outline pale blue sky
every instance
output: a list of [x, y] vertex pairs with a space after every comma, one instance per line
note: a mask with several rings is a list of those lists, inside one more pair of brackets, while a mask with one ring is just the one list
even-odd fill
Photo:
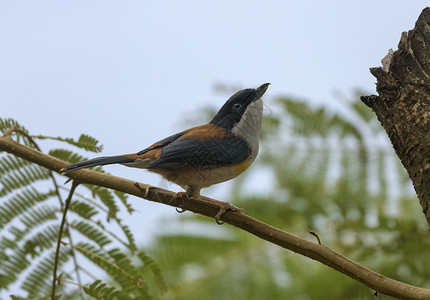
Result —
[[[207, 106], [220, 107], [226, 99], [225, 95], [215, 94], [213, 84], [222, 83], [243, 87], [255, 87], [266, 82], [271, 82], [266, 103], [270, 108], [270, 99], [278, 95], [290, 95], [319, 102], [330, 102], [334, 90], [339, 90], [348, 96], [357, 87], [373, 92], [375, 80], [368, 71], [369, 67], [378, 66], [390, 47], [396, 49], [402, 31], [411, 29], [427, 1], [215, 1], [211, 3], [198, 1], [0, 1], [0, 117], [12, 117], [28, 128], [31, 133], [76, 138], [83, 132], [98, 138], [105, 147], [102, 155], [109, 155], [136, 152], [158, 140], [188, 126], [182, 121]], [[135, 199], [132, 202], [140, 212], [128, 219], [131, 225], [149, 228], [137, 238], [144, 240], [156, 223], [141, 223], [161, 214], [177, 214], [173, 209]], [[106, 169], [116, 175], [156, 185], [165, 185], [157, 175], [120, 166], [111, 166]]]

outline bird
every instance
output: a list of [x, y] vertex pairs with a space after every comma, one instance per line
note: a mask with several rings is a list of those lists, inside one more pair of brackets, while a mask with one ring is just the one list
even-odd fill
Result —
[[271, 83], [265, 83], [257, 88], [242, 89], [231, 96], [219, 110], [209, 123], [185, 130], [167, 137], [136, 153], [112, 156], [99, 157], [69, 165], [61, 169], [60, 173], [64, 175], [70, 172], [90, 167], [114, 164], [119, 164], [129, 167], [142, 168], [161, 175], [167, 180], [181, 186], [186, 192], [179, 193], [186, 198], [197, 198], [216, 203], [222, 207], [214, 219], [221, 225], [220, 218], [225, 211], [230, 210], [236, 211], [239, 209], [228, 202], [224, 202], [201, 196], [200, 192], [202, 188], [230, 180], [236, 177], [246, 170], [256, 159], [259, 149], [259, 139], [263, 118], [263, 102], [262, 98]]

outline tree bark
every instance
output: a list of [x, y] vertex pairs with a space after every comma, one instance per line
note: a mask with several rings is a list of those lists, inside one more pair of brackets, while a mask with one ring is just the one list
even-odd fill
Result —
[[370, 72], [377, 78], [377, 91], [379, 95], [362, 96], [361, 100], [374, 111], [388, 135], [397, 154], [412, 180], [413, 184], [429, 226], [430, 226], [430, 8], [425, 8], [419, 17], [413, 30], [403, 32], [398, 46], [398, 50], [394, 52], [390, 49], [389, 53], [382, 61], [382, 67], [371, 68]]

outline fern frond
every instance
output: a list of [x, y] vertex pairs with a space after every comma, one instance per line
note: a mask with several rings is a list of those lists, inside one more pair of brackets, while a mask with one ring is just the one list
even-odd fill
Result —
[[99, 213], [94, 207], [84, 202], [74, 199], [71, 203], [69, 209], [71, 211], [77, 214], [84, 219], [89, 220], [95, 216]]
[[96, 152], [97, 153], [102, 151], [103, 146], [96, 145], [100, 142], [99, 141], [89, 135], [81, 134], [81, 135], [77, 141], [72, 138], [52, 137], [40, 135], [34, 136], [32, 137], [34, 138], [43, 140], [46, 139], [54, 140], [64, 142], [85, 150], [92, 152]]
[[[134, 279], [132, 275], [128, 273], [128, 270], [122, 268], [114, 263], [109, 261], [112, 257], [109, 252], [103, 252], [99, 249], [92, 245], [88, 243], [81, 242], [76, 245], [72, 245], [68, 243], [63, 243], [64, 245], [68, 245], [73, 247], [78, 250], [87, 257], [94, 263], [102, 268], [111, 275], [113, 275], [113, 273], [115, 277], [125, 276], [124, 275], [130, 279]], [[114, 249], [118, 252], [120, 250]], [[114, 250], [109, 250], [112, 251]]]
[[[57, 220], [60, 216], [62, 195], [66, 189], [57, 185], [53, 174], [41, 167], [11, 155], [0, 153], [0, 289], [7, 288], [13, 283], [20, 282], [22, 290], [29, 292], [27, 297], [36, 297], [51, 292], [51, 278], [55, 245], [58, 234]], [[128, 201], [127, 195], [104, 188], [85, 185], [94, 197], [86, 197], [75, 193], [70, 208], [73, 213], [68, 219], [68, 230], [64, 231], [62, 238], [70, 238], [69, 233], [79, 233], [77, 237], [90, 239], [95, 244], [82, 252], [84, 257], [79, 256], [79, 260], [73, 260], [74, 269], [86, 273], [84, 262], [92, 261], [115, 280], [114, 286], [118, 288], [118, 299], [149, 299], [148, 288], [139, 270], [132, 263], [128, 255], [118, 250], [104, 250], [107, 246], [118, 242], [124, 245], [132, 252], [137, 250], [134, 238], [128, 226], [124, 225], [118, 213], [120, 210], [118, 205], [122, 205], [132, 214], [133, 209]], [[35, 139], [49, 139], [70, 144], [89, 151], [100, 152], [101, 148], [95, 139], [86, 135], [81, 135], [78, 140], [41, 136], [31, 136], [14, 120], [0, 118], [0, 130], [12, 134], [17, 140], [22, 139], [26, 145], [38, 148]], [[83, 160], [82, 156], [67, 150], [54, 149], [49, 152], [52, 156], [72, 163]], [[62, 246], [60, 252], [59, 271], [64, 273], [64, 263], [74, 256], [69, 248]], [[107, 225], [113, 219], [128, 240], [123, 242]], [[161, 283], [159, 273], [149, 257], [145, 257], [146, 263], [158, 277], [157, 281]], [[77, 291], [67, 287], [62, 295], [71, 295]], [[47, 191], [42, 191], [41, 187], [49, 185]], [[64, 286], [58, 286], [59, 295]], [[78, 285], [83, 286], [76, 275]]]
[[[42, 240], [55, 240], [56, 234], [57, 226], [50, 225], [47, 227], [40, 227], [44, 222], [56, 219], [54, 210], [49, 206], [44, 205], [42, 206], [31, 210], [21, 216], [21, 222], [24, 222], [26, 226], [23, 228], [18, 227], [15, 225], [10, 226], [8, 232], [8, 236], [12, 236], [12, 239], [7, 237], [6, 235], [1, 237], [0, 242], [0, 253], [6, 253], [8, 250], [17, 251], [18, 249], [26, 254], [35, 255], [35, 248], [30, 247], [33, 244], [45, 248], [49, 246], [45, 243], [42, 243]], [[5, 256], [0, 256], [0, 267], [9, 260], [10, 256], [3, 255]], [[23, 262], [22, 267], [24, 268], [28, 267], [24, 262], [26, 260], [16, 259], [17, 264]], [[42, 230], [41, 236], [36, 235], [37, 230]], [[19, 269], [17, 265], [14, 269]], [[21, 255], [20, 252], [16, 255]], [[40, 238], [39, 242], [36, 241]], [[4, 258], [7, 261], [3, 261]]]
[[15, 120], [10, 118], [4, 119], [5, 118], [0, 118], [0, 132], [4, 133], [7, 130], [13, 128], [17, 128], [22, 130], [26, 132], [28, 132], [26, 129]]
[[29, 254], [34, 258], [37, 254], [42, 252], [43, 250], [48, 249], [54, 246], [57, 240], [59, 227], [58, 225], [54, 225], [45, 226], [40, 232], [31, 235], [32, 236], [24, 242], [23, 248], [25, 252]]
[[135, 240], [133, 234], [127, 225], [123, 224], [120, 219], [117, 222], [120, 227], [125, 235], [127, 239], [128, 243], [127, 247], [133, 254], [137, 249], [137, 245], [135, 244]]
[[1, 157], [0, 158], [0, 175], [3, 175], [8, 173], [13, 170], [19, 169], [22, 167], [27, 166], [32, 164], [30, 162], [15, 156], [8, 154]]
[[16, 136], [16, 140], [17, 142], [21, 142], [27, 146], [33, 147], [35, 146], [29, 134], [27, 129], [26, 129], [16, 121], [12, 119], [6, 119], [0, 118], [0, 132], [2, 132], [4, 136], [5, 135], [12, 135], [12, 134]]
[[78, 231], [85, 236], [96, 243], [101, 247], [103, 247], [107, 245], [108, 244], [112, 243], [112, 240], [106, 235], [104, 233], [93, 226], [83, 221], [77, 221], [75, 220], [70, 224], [72, 228]]
[[[45, 204], [44, 205], [38, 206], [21, 215], [20, 221], [27, 227], [24, 230], [24, 232], [41, 224], [42, 224], [47, 221], [56, 220], [57, 218], [56, 213], [60, 210], [53, 205], [49, 205]], [[16, 238], [18, 238], [17, 235]]]
[[143, 280], [143, 276], [140, 272], [131, 262], [128, 256], [123, 253], [118, 249], [114, 248], [106, 252], [103, 252], [90, 244], [81, 242], [77, 245], [72, 245], [94, 263], [106, 271], [112, 279], [113, 278], [121, 286], [121, 290], [129, 294], [144, 297], [145, 300], [150, 298], [147, 285]]
[[93, 297], [96, 299], [108, 300], [113, 299], [122, 299], [118, 296], [120, 296], [120, 291], [116, 290], [115, 287], [110, 287], [105, 283], [104, 283], [100, 280], [96, 280], [90, 285], [89, 286], [84, 288], [84, 292], [88, 295]]
[[36, 165], [30, 165], [25, 167], [24, 167], [17, 170], [13, 170], [5, 176], [0, 177], [0, 184], [4, 187], [0, 191], [0, 198], [15, 190], [32, 184], [37, 181], [49, 179], [49, 172], [45, 169]]
[[114, 191], [114, 193], [120, 200], [126, 208], [128, 212], [128, 213], [132, 214], [135, 211], [131, 204], [127, 201], [128, 199], [128, 195], [122, 192], [116, 191]]
[[[11, 284], [15, 282], [20, 274], [30, 265], [30, 261], [27, 258], [27, 253], [22, 249], [18, 248], [14, 248], [14, 252], [13, 255], [7, 255], [3, 252], [0, 258], [0, 278], [3, 278], [0, 281], [0, 288], [7, 288]], [[9, 244], [15, 245], [14, 241], [4, 238], [2, 239]]]
[[37, 203], [43, 202], [53, 195], [51, 192], [45, 193], [39, 193], [34, 187], [30, 186], [31, 187], [26, 188], [15, 194], [11, 197], [2, 203], [0, 203], [0, 230], [6, 225], [13, 219], [19, 216], [26, 211], [31, 208]]
[[115, 279], [122, 288], [122, 290], [127, 292], [129, 294], [133, 294], [137, 295], [142, 296], [149, 299], [148, 286], [146, 282], [144, 281], [144, 277], [140, 270], [131, 263], [130, 256], [124, 253], [115, 247], [114, 249], [110, 250], [107, 252], [111, 258], [115, 263], [118, 267], [128, 272], [128, 276], [132, 275], [132, 280], [125, 276], [116, 277]]
[[[22, 130], [22, 132], [24, 132], [28, 134], [28, 130], [23, 126], [13, 119], [8, 119], [0, 118], [0, 132], [4, 134], [7, 130], [14, 129]], [[26, 138], [24, 138], [25, 144], [28, 145], [28, 139]], [[18, 141], [20, 136], [17, 137]]]
[[97, 153], [102, 151], [103, 147], [104, 146], [100, 145], [98, 146], [99, 141], [96, 139], [90, 136], [89, 135], [81, 134], [76, 145], [75, 146], [83, 148], [88, 151], [96, 152]]
[[283, 107], [291, 116], [294, 121], [291, 125], [291, 128], [296, 134], [308, 137], [316, 135], [323, 137], [327, 137], [329, 133], [336, 132], [336, 131], [343, 137], [348, 135], [356, 137], [358, 139], [362, 138], [360, 133], [357, 128], [346, 119], [337, 114], [329, 113], [328, 110], [322, 107], [318, 108], [312, 106], [305, 102], [299, 102], [295, 100], [283, 98], [285, 99], [279, 99], [279, 102]]
[[[2, 239], [2, 247], [6, 247], [14, 252], [10, 255], [0, 256], [0, 262], [2, 277], [6, 278], [1, 281], [0, 286], [4, 288], [19, 278], [22, 273], [29, 267], [30, 267], [34, 260], [42, 254], [45, 249], [49, 249], [54, 245], [58, 235], [58, 226], [52, 225], [44, 228], [39, 232], [34, 234], [31, 234], [27, 240], [25, 240], [21, 243], [17, 243], [18, 241], [5, 238]], [[29, 235], [29, 233], [21, 231], [20, 235], [23, 236]], [[31, 256], [31, 260], [29, 260], [29, 255]]]
[[66, 161], [70, 163], [74, 163], [85, 160], [87, 158], [80, 155], [71, 151], [64, 149], [53, 149], [49, 151], [48, 154], [59, 159]]
[[162, 272], [158, 264], [149, 256], [143, 251], [138, 252], [138, 256], [143, 263], [144, 268], [148, 269], [153, 275], [154, 279], [155, 282], [161, 291], [164, 292], [167, 290], [167, 286], [163, 277]]
[[[10, 231], [15, 235], [20, 237], [17, 239], [9, 239], [4, 237], [2, 240], [2, 247], [6, 247], [13, 250], [13, 254], [2, 257], [0, 255], [0, 260], [1, 272], [6, 274], [7, 281], [2, 281], [0, 285], [1, 287], [3, 284], [7, 285], [15, 281], [26, 269], [30, 267], [33, 262], [38, 257], [43, 254], [45, 249], [49, 249], [54, 245], [58, 235], [58, 225], [51, 225], [45, 227], [36, 233], [33, 233], [13, 227], [15, 230]], [[24, 236], [29, 236], [26, 240], [22, 240]], [[31, 260], [29, 260], [29, 256], [31, 256]]]
[[[21, 286], [22, 289], [28, 292], [29, 297], [36, 297], [41, 294], [50, 294], [51, 290], [51, 277], [46, 274], [52, 274], [52, 271], [54, 263], [55, 251], [49, 251], [45, 256], [41, 257], [37, 263], [33, 267], [29, 274], [25, 277], [23, 282]], [[70, 258], [70, 250], [66, 248], [61, 248], [58, 260], [58, 266], [60, 267], [64, 265]], [[58, 293], [61, 293], [62, 286], [58, 286]]]
[[[132, 233], [127, 225], [123, 224], [121, 220], [117, 218], [116, 217], [117, 224], [118, 224], [125, 235], [128, 241], [128, 248], [133, 254], [137, 249], [137, 247], [135, 243], [135, 240]], [[134, 208], [132, 207], [130, 203], [127, 202], [128, 198], [128, 196], [122, 192], [114, 191], [114, 194], [119, 198], [130, 214], [134, 212]]]
[[[75, 212], [84, 218], [89, 220], [90, 216], [95, 216], [99, 211], [93, 208], [95, 207], [99, 208], [101, 212], [105, 213], [110, 211], [109, 207], [94, 201], [80, 194], [76, 193], [75, 192], [75, 196], [77, 196], [81, 199], [85, 200], [85, 202], [76, 200], [73, 201], [71, 205], [70, 210]], [[117, 235], [111, 232], [110, 233], [113, 237], [119, 241], [124, 245], [133, 253], [137, 248], [133, 234], [127, 225], [123, 224], [122, 220], [115, 215], [108, 213], [108, 222], [112, 217], [120, 228], [124, 234], [128, 242], [129, 243], [124, 243]], [[122, 204], [129, 206], [126, 201], [127, 197], [121, 193], [115, 193], [103, 188], [99, 188], [102, 190], [102, 197], [109, 195], [108, 199], [108, 203], [114, 203], [109, 201], [114, 201], [113, 195], [120, 197], [123, 197]], [[102, 222], [97, 222], [97, 226], [101, 228], [99, 229], [105, 230], [105, 227]], [[99, 189], [97, 189], [96, 193], [99, 193]], [[89, 188], [93, 189], [96, 187], [91, 187]], [[130, 211], [133, 209], [127, 209]]]
[[93, 195], [96, 195], [102, 202], [107, 208], [109, 212], [108, 213], [108, 220], [112, 218], [116, 218], [116, 216], [119, 211], [119, 209], [116, 203], [115, 204], [113, 193], [111, 193], [108, 189], [96, 186], [87, 186], [93, 193]]

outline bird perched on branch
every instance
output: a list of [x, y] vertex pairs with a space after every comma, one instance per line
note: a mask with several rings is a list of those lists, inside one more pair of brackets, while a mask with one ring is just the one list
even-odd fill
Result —
[[[262, 121], [263, 104], [262, 97], [270, 84], [266, 83], [256, 89], [250, 88], [239, 91], [230, 97], [210, 122], [207, 124], [191, 128], [165, 138], [137, 153], [114, 156], [104, 156], [69, 165], [59, 170], [63, 175], [69, 172], [89, 167], [113, 164], [120, 164], [130, 167], [142, 168], [160, 174], [166, 179], [177, 184], [186, 190], [185, 196], [207, 200], [211, 198], [200, 196], [200, 189], [229, 180], [237, 176], [247, 169], [254, 161], [257, 155], [259, 147], [259, 137]], [[234, 205], [212, 199], [210, 200], [222, 206], [216, 217], [218, 223], [221, 216], [227, 209], [238, 210]]]

